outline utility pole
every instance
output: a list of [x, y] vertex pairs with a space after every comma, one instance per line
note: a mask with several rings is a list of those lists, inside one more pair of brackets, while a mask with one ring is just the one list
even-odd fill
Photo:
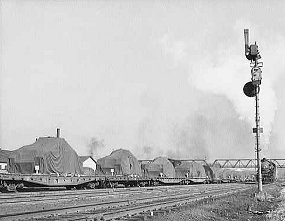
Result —
[[257, 127], [253, 128], [253, 133], [256, 133], [256, 144], [257, 166], [257, 170], [258, 192], [261, 193], [262, 191], [262, 180], [261, 167], [260, 150], [261, 152], [260, 145], [260, 133], [262, 133], [264, 128], [260, 128], [260, 124], [259, 103], [259, 96], [260, 86], [262, 78], [261, 73], [262, 73], [261, 68], [263, 66], [263, 62], [258, 62], [258, 61], [261, 57], [259, 53], [257, 43], [249, 45], [249, 31], [248, 29], [244, 29], [245, 47], [245, 55], [247, 59], [251, 61], [250, 66], [252, 67], [251, 71], [251, 75], [252, 75], [251, 81], [246, 83], [243, 89], [244, 93], [249, 97], [255, 97], [255, 118], [256, 126]]

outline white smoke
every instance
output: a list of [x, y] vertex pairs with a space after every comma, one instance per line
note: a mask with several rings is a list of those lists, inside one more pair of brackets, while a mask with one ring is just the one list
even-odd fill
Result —
[[[184, 63], [188, 55], [189, 80], [190, 85], [200, 90], [208, 93], [226, 96], [232, 103], [241, 120], [247, 120], [255, 128], [255, 99], [247, 97], [243, 94], [243, 85], [251, 80], [250, 67], [250, 62], [244, 57], [244, 45], [243, 28], [248, 28], [247, 23], [243, 21], [239, 21], [234, 28], [234, 31], [237, 36], [236, 40], [229, 45], [218, 45], [216, 51], [212, 51], [205, 55], [199, 60], [194, 60], [181, 49], [181, 47], [176, 47], [177, 51], [174, 53], [176, 44], [185, 48], [192, 43], [181, 43], [181, 40], [178, 40], [179, 44], [168, 42], [169, 45], [174, 47], [168, 47], [167, 53], [173, 53], [174, 61], [177, 65], [178, 54], [184, 56], [180, 61]], [[264, 65], [263, 69], [263, 77], [260, 94], [260, 106], [261, 126], [264, 132], [261, 136], [262, 147], [265, 151], [265, 155], [268, 151], [269, 143], [276, 112], [278, 107], [274, 84], [278, 79], [283, 70], [282, 58], [284, 58], [285, 48], [285, 37], [268, 35], [270, 33], [262, 34], [262, 30], [256, 29], [250, 30], [250, 43], [257, 41]], [[168, 41], [172, 38], [164, 38], [164, 42]], [[253, 25], [249, 25], [251, 28]]]

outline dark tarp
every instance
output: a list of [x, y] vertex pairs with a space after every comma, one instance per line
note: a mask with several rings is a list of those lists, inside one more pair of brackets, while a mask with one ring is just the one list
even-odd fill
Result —
[[159, 177], [162, 173], [163, 175], [163, 165], [157, 164], [153, 164], [152, 162], [148, 162], [150, 163], [142, 164], [143, 176], [146, 177], [152, 178], [155, 177]]
[[5, 150], [0, 149], [0, 162], [3, 163], [8, 163], [9, 159], [10, 154], [11, 156], [11, 151]]
[[159, 157], [155, 159], [154, 158], [153, 162], [146, 164], [145, 167], [146, 174], [151, 177], [156, 177], [161, 175], [161, 174], [166, 177], [174, 178], [175, 176], [175, 170], [173, 164], [165, 157]]
[[88, 175], [86, 176], [95, 175], [95, 171], [91, 168], [87, 167], [83, 167], [82, 169], [83, 173], [83, 175]]
[[176, 177], [206, 177], [205, 169], [204, 168], [202, 164], [203, 163], [194, 162], [182, 161], [180, 165], [178, 165], [175, 167]]
[[79, 158], [77, 154], [67, 142], [63, 138], [47, 137], [43, 137], [36, 140], [36, 142], [30, 145], [24, 146], [14, 151], [11, 157], [15, 159], [10, 160], [9, 166], [11, 166], [10, 170], [11, 172], [26, 173], [34, 173], [34, 166], [38, 164], [40, 168], [39, 172], [46, 174], [82, 174], [82, 169], [80, 165]]
[[114, 169], [114, 173], [116, 174], [125, 175], [141, 175], [141, 169], [138, 161], [134, 155], [128, 150], [120, 149], [113, 151], [110, 155], [97, 160], [97, 165], [100, 165], [100, 167], [104, 172], [105, 174], [109, 174], [111, 173], [111, 169]]
[[212, 180], [213, 179], [215, 178], [215, 175], [211, 167], [207, 165], [203, 165], [205, 172], [207, 177]]
[[17, 162], [19, 163], [15, 163], [14, 165], [16, 173], [29, 174], [30, 174], [35, 172], [34, 167], [35, 169], [34, 165], [35, 166], [34, 162]]
[[17, 172], [16, 171], [15, 160], [14, 158], [9, 158], [8, 161], [8, 172], [13, 173]]

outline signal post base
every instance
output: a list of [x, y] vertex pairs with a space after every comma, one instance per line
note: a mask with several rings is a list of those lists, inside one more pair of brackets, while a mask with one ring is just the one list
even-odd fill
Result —
[[258, 201], [266, 201], [268, 197], [268, 194], [266, 192], [262, 191], [263, 192], [259, 192], [255, 194], [255, 199]]

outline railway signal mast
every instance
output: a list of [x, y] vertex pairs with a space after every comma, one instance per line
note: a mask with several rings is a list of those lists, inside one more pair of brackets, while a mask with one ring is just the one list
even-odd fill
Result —
[[246, 83], [244, 86], [243, 90], [246, 96], [251, 97], [255, 97], [255, 118], [256, 126], [257, 127], [253, 128], [253, 133], [256, 133], [256, 150], [258, 173], [257, 177], [258, 181], [258, 192], [261, 193], [262, 191], [262, 180], [261, 167], [260, 150], [261, 152], [260, 145], [260, 133], [262, 133], [264, 128], [260, 128], [259, 102], [259, 94], [262, 77], [261, 72], [262, 74], [261, 67], [263, 66], [263, 62], [259, 62], [259, 59], [261, 59], [261, 57], [259, 53], [258, 47], [256, 43], [249, 45], [249, 31], [248, 29], [244, 29], [245, 49], [245, 55], [248, 60], [250, 60], [251, 74], [251, 81]]

